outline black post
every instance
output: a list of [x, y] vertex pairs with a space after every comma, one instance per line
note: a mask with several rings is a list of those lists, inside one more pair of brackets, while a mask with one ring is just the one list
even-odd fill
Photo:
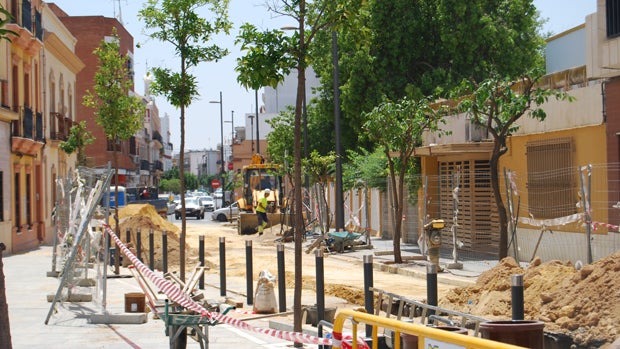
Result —
[[[434, 263], [430, 263], [426, 265], [427, 279], [427, 301], [428, 305], [434, 306], [438, 306], [438, 300], [437, 277], [437, 267]], [[435, 314], [435, 310], [429, 310], [427, 314], [429, 316]]]
[[279, 305], [279, 312], [286, 312], [286, 292], [285, 274], [284, 251], [284, 246], [281, 242], [277, 246], [277, 256], [278, 278], [278, 283]]
[[[364, 301], [365, 309], [368, 314], [374, 314], [373, 291], [370, 289], [374, 287], [373, 272], [373, 255], [364, 255], [363, 259], [364, 265]], [[366, 337], [369, 338], [372, 336], [372, 325], [366, 325]]]
[[323, 250], [320, 248], [315, 251], [316, 279], [316, 286], [317, 308], [317, 325], [319, 321], [326, 319], [325, 318], [325, 302], [324, 279], [324, 267]]
[[136, 232], [136, 251], [138, 259], [142, 262], [141, 253], [142, 246], [141, 245], [141, 230], [139, 227]]
[[[200, 234], [202, 235], [199, 235], [199, 262], [200, 266], [204, 266], [205, 258], [204, 234]], [[203, 289], [204, 291], [204, 272], [202, 272], [199, 281], [199, 289]]]
[[335, 187], [335, 225], [336, 231], [344, 231], [344, 203], [343, 194], [342, 171], [342, 162], [340, 119], [340, 104], [339, 81], [339, 65], [338, 52], [337, 35], [336, 31], [332, 31], [332, 56], [334, 72], [333, 74], [334, 102], [334, 121], [335, 143], [336, 162]]
[[219, 241], [220, 273], [220, 295], [222, 296], [226, 296], [226, 270], [225, 243], [225, 238], [220, 236]]
[[167, 233], [166, 231], [162, 231], [162, 262], [163, 266], [162, 267], [163, 273], [167, 273], [168, 271], [167, 250]]
[[511, 276], [511, 290], [512, 312], [512, 320], [524, 320], [524, 297], [523, 274], [515, 274]]
[[246, 240], [246, 281], [247, 305], [253, 305], [253, 271], [252, 240]]
[[149, 229], [149, 268], [152, 270], [154, 270], [154, 236], [153, 229]]
[[126, 230], [126, 239], [125, 244], [127, 245], [130, 241], [131, 243], [131, 231], [128, 227]]

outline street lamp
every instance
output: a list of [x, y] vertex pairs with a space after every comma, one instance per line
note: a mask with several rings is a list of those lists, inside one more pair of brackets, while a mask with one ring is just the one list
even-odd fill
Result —
[[223, 208], [224, 198], [224, 180], [223, 176], [224, 170], [224, 161], [223, 138], [223, 108], [222, 97], [222, 93], [220, 90], [219, 97], [219, 101], [211, 101], [208, 103], [216, 103], [220, 105], [220, 115], [221, 135], [220, 158], [221, 161], [220, 166], [220, 178], [222, 190], [222, 206]]
[[223, 121], [226, 123], [230, 123], [231, 125], [231, 135], [230, 152], [230, 156], [232, 159], [233, 155], [233, 146], [235, 137], [234, 124], [234, 111], [231, 111], [231, 121]]
[[333, 78], [334, 90], [334, 125], [335, 137], [336, 159], [336, 171], [335, 194], [335, 227], [337, 231], [344, 231], [344, 203], [342, 187], [342, 160], [340, 131], [340, 107], [339, 80], [338, 48], [336, 31], [332, 31], [332, 49], [334, 74]]
[[253, 132], [254, 118], [255, 116], [251, 114], [247, 116], [250, 119], [251, 123], [251, 130], [250, 134], [251, 140], [251, 150], [252, 156], [254, 153], [254, 139]]
[[260, 154], [260, 145], [259, 126], [259, 116], [258, 97], [258, 89], [256, 89], [255, 92], [255, 106], [256, 116], [255, 114], [256, 120], [256, 145], [257, 153]]

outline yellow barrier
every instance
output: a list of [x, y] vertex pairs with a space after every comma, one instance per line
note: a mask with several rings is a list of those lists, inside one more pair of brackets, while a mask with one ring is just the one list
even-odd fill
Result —
[[333, 349], [339, 349], [343, 347], [341, 342], [342, 338], [343, 325], [348, 319], [352, 324], [352, 339], [351, 348], [356, 349], [358, 346], [357, 340], [358, 336], [357, 331], [360, 323], [372, 326], [373, 349], [377, 349], [378, 343], [378, 328], [390, 329], [394, 331], [394, 349], [400, 349], [400, 340], [396, 340], [403, 333], [414, 335], [418, 336], [418, 349], [445, 349], [443, 348], [455, 349], [465, 348], [470, 349], [523, 349], [523, 347], [498, 342], [490, 340], [442, 330], [417, 324], [409, 323], [397, 320], [370, 314], [344, 309], [339, 311], [334, 322], [333, 332], [332, 333], [334, 341]]

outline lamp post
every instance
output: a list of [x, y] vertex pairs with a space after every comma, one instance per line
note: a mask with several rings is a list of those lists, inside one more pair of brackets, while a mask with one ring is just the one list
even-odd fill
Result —
[[337, 34], [336, 31], [332, 31], [332, 49], [334, 73], [333, 79], [334, 89], [334, 123], [335, 137], [336, 159], [336, 171], [335, 194], [335, 227], [338, 232], [344, 230], [344, 204], [342, 186], [342, 164], [340, 131], [340, 109], [339, 78], [339, 74]]
[[221, 163], [220, 164], [220, 178], [222, 190], [222, 206], [220, 207], [223, 207], [224, 199], [224, 180], [223, 176], [224, 170], [224, 159], [223, 136], [223, 108], [222, 97], [222, 93], [220, 90], [219, 97], [219, 101], [211, 101], [208, 103], [216, 103], [220, 105], [220, 118], [221, 132], [220, 159]]
[[251, 130], [250, 134], [251, 140], [251, 150], [252, 156], [254, 153], [254, 139], [253, 132], [254, 118], [255, 116], [250, 114], [248, 117], [250, 119], [251, 123]]
[[234, 111], [231, 111], [231, 121], [223, 121], [226, 123], [230, 123], [231, 125], [231, 134], [230, 153], [230, 158], [233, 158], [233, 146], [235, 137], [234, 124]]

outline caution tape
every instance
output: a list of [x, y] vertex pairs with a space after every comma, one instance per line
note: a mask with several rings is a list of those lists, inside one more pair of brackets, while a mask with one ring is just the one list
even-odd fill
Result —
[[568, 216], [560, 217], [552, 219], [539, 219], [524, 217], [519, 217], [518, 221], [521, 223], [533, 226], [542, 227], [556, 226], [560, 226], [575, 222], [583, 218], [583, 213], [577, 213]]
[[620, 231], [620, 226], [607, 223], [593, 221], [591, 224], [593, 228], [593, 230], [597, 230], [598, 225], [599, 226], [607, 228], [615, 231], [618, 232]]
[[165, 294], [171, 300], [182, 306], [214, 321], [223, 323], [248, 331], [267, 335], [287, 341], [307, 344], [320, 345], [332, 345], [332, 339], [318, 337], [296, 332], [259, 328], [252, 326], [241, 320], [235, 319], [220, 313], [209, 312], [208, 310], [196, 302], [188, 295], [173, 283], [155, 273], [145, 265], [124, 245], [120, 239], [109, 226], [104, 224], [105, 230], [122, 252], [126, 256], [130, 259], [135, 268], [136, 268]]

